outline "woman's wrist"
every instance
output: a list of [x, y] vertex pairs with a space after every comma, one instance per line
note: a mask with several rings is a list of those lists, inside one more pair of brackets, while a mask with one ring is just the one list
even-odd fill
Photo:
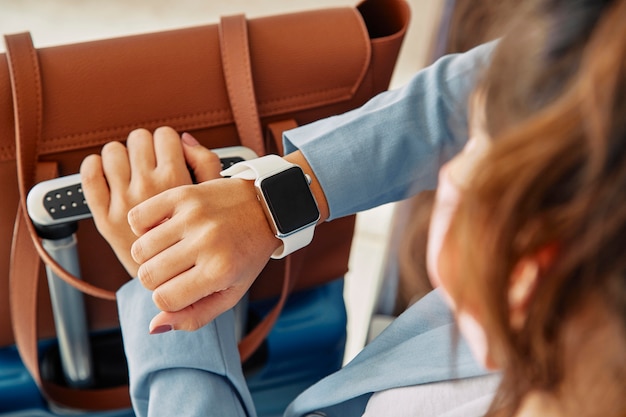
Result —
[[305, 174], [309, 175], [311, 179], [310, 188], [317, 203], [320, 214], [320, 219], [317, 224], [324, 222], [329, 216], [329, 209], [325, 194], [315, 174], [303, 154], [299, 151], [296, 151], [285, 156], [284, 159], [301, 167]]

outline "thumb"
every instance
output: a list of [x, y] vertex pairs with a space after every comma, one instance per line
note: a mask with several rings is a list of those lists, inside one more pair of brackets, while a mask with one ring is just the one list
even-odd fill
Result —
[[183, 133], [181, 137], [183, 145], [183, 151], [186, 162], [193, 172], [197, 182], [199, 183], [218, 178], [220, 177], [221, 165], [219, 157], [208, 149], [200, 144], [190, 133]]

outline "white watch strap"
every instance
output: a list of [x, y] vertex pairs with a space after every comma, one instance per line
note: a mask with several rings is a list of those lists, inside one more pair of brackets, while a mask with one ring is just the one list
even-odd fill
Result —
[[239, 162], [220, 173], [223, 176], [228, 176], [236, 178], [240, 178], [250, 180], [254, 180], [258, 178], [273, 174], [273, 173], [282, 171], [294, 165], [286, 161], [281, 157], [276, 155], [267, 155], [259, 158]]
[[[260, 177], [264, 177], [284, 170], [295, 165], [285, 161], [282, 157], [275, 155], [267, 155], [262, 157], [250, 160], [243, 161], [236, 164], [221, 172], [221, 176], [229, 176], [233, 178], [239, 178], [247, 180], [255, 180]], [[283, 244], [272, 253], [271, 258], [276, 259], [281, 259], [288, 255], [309, 244], [313, 240], [315, 226], [311, 226], [301, 230], [288, 236], [283, 237], [279, 237]]]
[[280, 239], [283, 244], [272, 253], [271, 258], [274, 259], [281, 259], [290, 254], [308, 245], [312, 240], [314, 236], [315, 227], [311, 226], [301, 230], [298, 232], [282, 238]]

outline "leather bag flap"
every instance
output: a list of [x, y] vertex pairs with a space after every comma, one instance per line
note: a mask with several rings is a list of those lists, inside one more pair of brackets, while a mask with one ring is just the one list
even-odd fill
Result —
[[[41, 72], [43, 102], [42, 139], [37, 151], [42, 155], [101, 145], [110, 140], [124, 140], [129, 131], [137, 127], [155, 128], [162, 125], [169, 125], [180, 131], [212, 128], [233, 123], [223, 73], [220, 55], [217, 24], [185, 29], [38, 49]], [[371, 53], [369, 36], [361, 15], [353, 8], [337, 8], [266, 17], [248, 20], [252, 76], [261, 117], [275, 116], [300, 109], [310, 109], [350, 99], [362, 82], [370, 61]], [[0, 161], [15, 160], [13, 122], [11, 118], [0, 121]], [[0, 118], [12, 116], [11, 91], [0, 91]], [[3, 53], [0, 57], [0, 86], [9, 86], [6, 58]], [[127, 114], [119, 109], [134, 109]]]

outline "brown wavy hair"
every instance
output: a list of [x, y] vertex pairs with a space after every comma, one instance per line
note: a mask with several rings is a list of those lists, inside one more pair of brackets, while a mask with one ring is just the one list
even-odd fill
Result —
[[[478, 299], [488, 313], [486, 325], [490, 345], [502, 366], [502, 382], [488, 416], [514, 416], [529, 392], [548, 393], [558, 399], [566, 415], [626, 415], [626, 204], [626, 0], [604, 1], [541, 1], [525, 21], [518, 22], [502, 40], [480, 86], [486, 93], [486, 129], [493, 139], [493, 145], [464, 194], [446, 241], [461, 247], [465, 285], [457, 296], [462, 300]], [[521, 330], [510, 326], [508, 296], [511, 275], [518, 262], [547, 248], [555, 248], [556, 254], [549, 267], [542, 269], [528, 308], [528, 315]]]
[[[463, 196], [446, 242], [460, 249], [464, 284], [455, 295], [456, 301], [478, 300], [488, 313], [486, 325], [490, 347], [502, 368], [502, 381], [488, 414], [493, 417], [515, 416], [529, 392], [548, 393], [559, 399], [562, 413], [569, 416], [626, 416], [626, 226], [626, 0], [522, 0], [512, 16], [478, 87], [485, 95], [486, 130], [494, 142]], [[543, 268], [529, 304], [527, 318], [521, 328], [511, 326], [508, 298], [511, 274], [518, 262], [550, 247], [556, 253], [549, 267]], [[416, 274], [421, 256], [423, 219], [415, 218], [409, 228], [401, 258], [406, 274]]]

